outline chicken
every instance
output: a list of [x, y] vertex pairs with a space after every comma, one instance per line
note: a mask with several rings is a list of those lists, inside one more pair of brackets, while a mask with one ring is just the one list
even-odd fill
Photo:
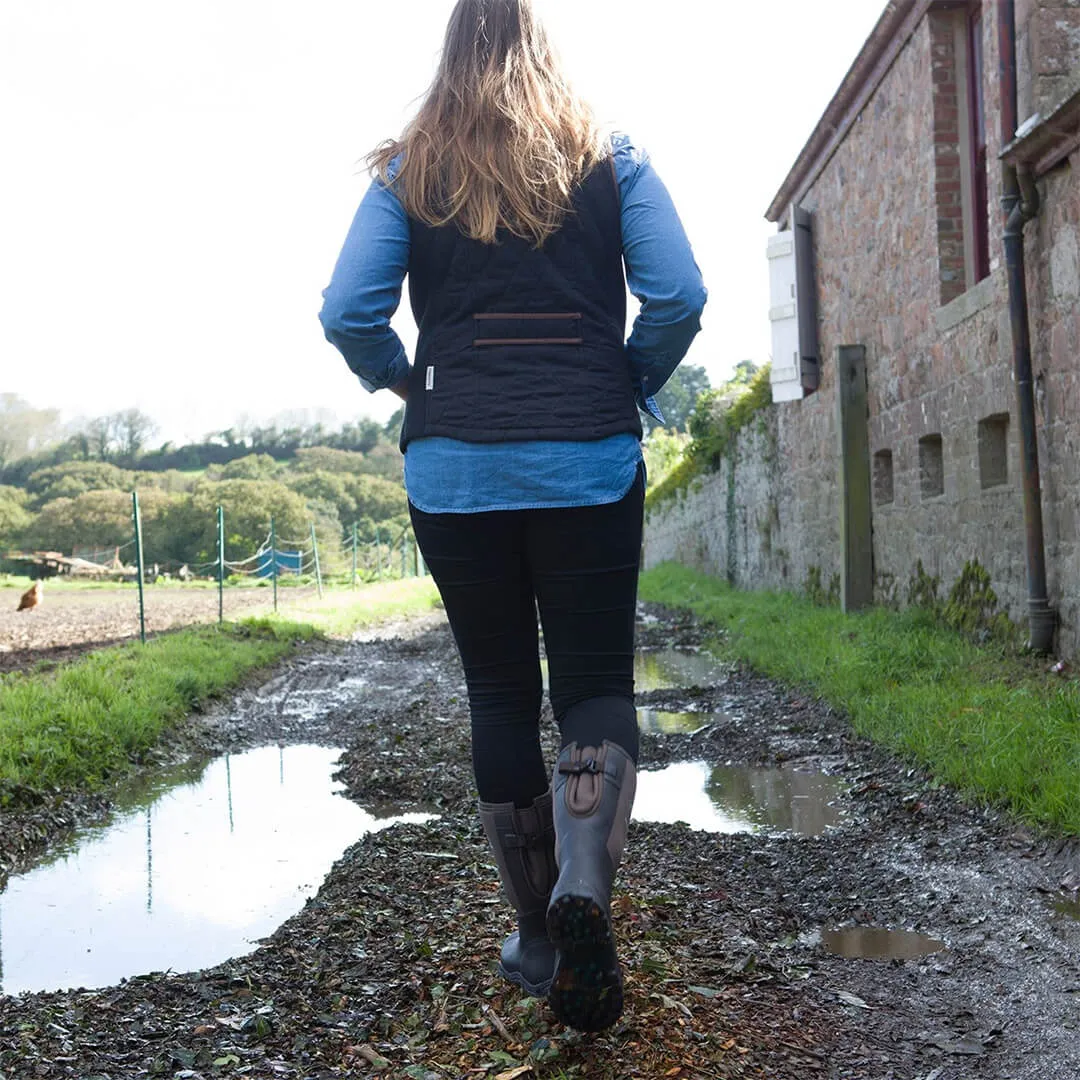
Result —
[[19, 611], [33, 609], [41, 603], [43, 595], [43, 587], [42, 582], [39, 578], [34, 584], [33, 587], [25, 592], [20, 599], [17, 609]]

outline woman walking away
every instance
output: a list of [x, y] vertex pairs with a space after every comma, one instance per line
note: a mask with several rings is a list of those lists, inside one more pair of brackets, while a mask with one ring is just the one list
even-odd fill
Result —
[[[503, 945], [499, 972], [532, 995], [544, 996], [559, 1020], [582, 1031], [605, 1029], [621, 1016], [624, 989], [609, 916], [613, 880], [623, 852], [634, 794], [638, 736], [633, 698], [633, 641], [644, 493], [639, 406], [659, 416], [652, 398], [680, 362], [697, 331], [706, 293], [679, 219], [647, 156], [624, 136], [599, 137], [590, 110], [570, 89], [528, 0], [460, 0], [452, 11], [435, 80], [405, 133], [369, 156], [376, 175], [356, 215], [324, 298], [323, 327], [367, 390], [390, 388], [407, 402], [400, 443], [415, 535], [444, 601], [469, 688], [474, 766], [481, 820], [519, 926]], [[537, 608], [549, 665], [550, 695], [562, 742], [554, 777], [550, 782], [538, 738], [542, 694]], [[406, 274], [419, 337], [412, 366], [390, 324]], [[642, 304], [628, 342], [625, 338], [626, 284]]]

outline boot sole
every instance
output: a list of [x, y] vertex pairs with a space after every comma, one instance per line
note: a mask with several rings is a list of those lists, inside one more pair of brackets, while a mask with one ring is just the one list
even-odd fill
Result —
[[529, 996], [537, 998], [544, 998], [548, 996], [552, 980], [547, 980], [540, 983], [529, 983], [520, 972], [508, 970], [500, 961], [497, 969], [500, 976], [516, 986]]
[[585, 896], [565, 895], [553, 901], [547, 913], [548, 935], [558, 951], [558, 960], [548, 996], [549, 1004], [557, 1019], [568, 1026], [583, 1032], [600, 1031], [613, 1025], [622, 1014], [624, 1001], [622, 976], [608, 914], [593, 900]]

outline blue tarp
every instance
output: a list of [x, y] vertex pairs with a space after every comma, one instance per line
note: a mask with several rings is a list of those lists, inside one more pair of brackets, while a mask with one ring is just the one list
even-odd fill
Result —
[[[299, 575], [301, 571], [303, 551], [285, 551], [279, 550], [275, 553], [278, 575], [287, 574]], [[273, 573], [273, 562], [270, 551], [265, 551], [259, 555], [256, 563], [255, 576], [263, 578], [271, 578]]]

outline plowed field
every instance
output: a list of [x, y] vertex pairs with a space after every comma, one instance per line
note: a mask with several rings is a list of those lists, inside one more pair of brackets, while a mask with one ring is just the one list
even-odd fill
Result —
[[[81, 589], [65, 585], [50, 589], [46, 582], [44, 600], [35, 610], [17, 612], [20, 590], [0, 589], [0, 672], [25, 668], [38, 662], [66, 660], [78, 654], [139, 636], [138, 594], [135, 585]], [[148, 635], [192, 624], [214, 622], [218, 617], [218, 596], [216, 590], [199, 587], [147, 587], [145, 591], [146, 627]], [[225, 592], [225, 619], [233, 619], [267, 612], [273, 607], [270, 588], [230, 589]], [[287, 614], [289, 601], [314, 590], [283, 590], [281, 610]]]

